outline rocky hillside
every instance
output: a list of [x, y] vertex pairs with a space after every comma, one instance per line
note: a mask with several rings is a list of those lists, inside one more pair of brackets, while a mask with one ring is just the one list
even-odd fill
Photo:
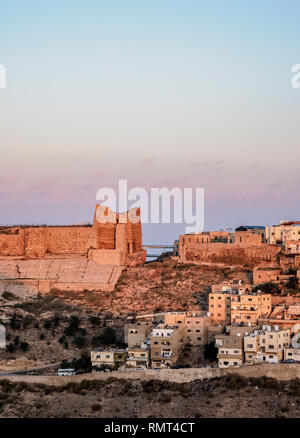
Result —
[[249, 281], [249, 271], [243, 268], [206, 265], [184, 264], [170, 258], [166, 258], [161, 261], [153, 262], [146, 264], [142, 267], [129, 268], [123, 272], [113, 292], [85, 292], [81, 293], [52, 291], [55, 296], [70, 300], [74, 304], [92, 308], [95, 310], [108, 311], [117, 316], [124, 315], [173, 310], [198, 309], [207, 309], [207, 297], [211, 285], [226, 280], [240, 280]]
[[282, 382], [266, 377], [248, 379], [237, 375], [232, 374], [219, 379], [199, 380], [188, 383], [174, 383], [155, 380], [146, 381], [130, 380], [118, 380], [111, 378], [105, 381], [97, 380], [90, 381], [85, 380], [80, 383], [72, 383], [58, 387], [39, 384], [13, 383], [6, 380], [0, 381], [0, 417], [66, 418], [79, 417], [83, 418], [92, 417], [115, 418], [190, 418], [209, 417], [230, 418], [234, 417], [251, 418], [257, 417], [264, 418], [289, 417], [294, 418], [300, 416], [300, 383], [298, 379]]

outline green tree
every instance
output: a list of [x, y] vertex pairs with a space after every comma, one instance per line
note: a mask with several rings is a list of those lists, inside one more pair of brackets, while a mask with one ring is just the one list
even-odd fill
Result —
[[78, 348], [82, 348], [83, 347], [87, 344], [87, 340], [86, 337], [82, 336], [78, 336], [76, 337], [75, 337], [73, 341], [74, 345]]
[[110, 327], [106, 327], [100, 335], [99, 338], [101, 344], [106, 345], [111, 345], [116, 343], [116, 333], [114, 329]]
[[206, 360], [215, 361], [217, 358], [218, 349], [215, 347], [215, 343], [213, 342], [209, 342], [211, 343], [206, 344], [204, 348], [204, 357]]
[[64, 331], [65, 335], [70, 336], [74, 336], [74, 335], [78, 329], [80, 324], [80, 319], [75, 315], [71, 315], [69, 322], [69, 324], [65, 329]]

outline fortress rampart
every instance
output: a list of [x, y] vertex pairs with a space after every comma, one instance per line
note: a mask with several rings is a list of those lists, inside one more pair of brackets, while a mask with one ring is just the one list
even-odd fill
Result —
[[[136, 266], [144, 263], [146, 259], [146, 252], [142, 247], [142, 233], [139, 209], [132, 209], [128, 213], [116, 214], [107, 207], [96, 205], [93, 225], [63, 226], [17, 226], [0, 228], [0, 282], [14, 281], [34, 288], [39, 291], [45, 292], [54, 287], [59, 289], [74, 290], [94, 289], [107, 290], [113, 289], [122, 269], [115, 269], [127, 266]], [[137, 219], [135, 224], [130, 221], [129, 215], [134, 215]], [[113, 222], [106, 222], [102, 220], [106, 218], [114, 218]]]

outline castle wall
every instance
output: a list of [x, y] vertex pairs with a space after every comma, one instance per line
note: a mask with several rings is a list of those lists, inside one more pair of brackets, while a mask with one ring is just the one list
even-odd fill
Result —
[[229, 265], [246, 265], [250, 267], [253, 267], [262, 263], [267, 266], [271, 267], [276, 265], [277, 257], [280, 251], [280, 247], [264, 244], [257, 246], [250, 246], [237, 244], [216, 242], [217, 243], [199, 243], [194, 239], [189, 240], [191, 236], [180, 236], [180, 246], [179, 244], [180, 259], [184, 261], [204, 262], [213, 263], [221, 263]]
[[[133, 266], [144, 263], [146, 259], [146, 252], [142, 248], [142, 232], [139, 209], [132, 209], [128, 213], [116, 214], [107, 207], [96, 205], [93, 226], [68, 226], [14, 227], [0, 229], [0, 260], [8, 261], [13, 259], [26, 260], [59, 259], [73, 259], [84, 258], [89, 259], [100, 265], [105, 264], [122, 266], [127, 264]], [[139, 219], [137, 223], [131, 223], [129, 219], [131, 214]]]

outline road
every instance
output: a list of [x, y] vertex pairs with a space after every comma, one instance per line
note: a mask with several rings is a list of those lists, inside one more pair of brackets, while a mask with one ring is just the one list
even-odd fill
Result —
[[19, 374], [23, 375], [27, 374], [29, 372], [41, 371], [43, 370], [55, 368], [59, 366], [60, 366], [61, 362], [60, 360], [60, 362], [53, 364], [47, 365], [43, 365], [43, 366], [30, 369], [17, 370], [13, 371], [0, 373], [0, 376], [4, 376], [21, 375]]

